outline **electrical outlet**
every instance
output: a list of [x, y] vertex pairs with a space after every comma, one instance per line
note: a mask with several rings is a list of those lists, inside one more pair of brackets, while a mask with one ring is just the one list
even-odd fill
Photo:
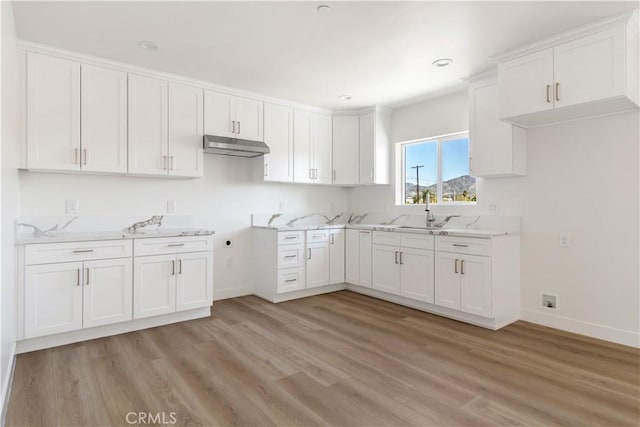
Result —
[[168, 214], [175, 213], [176, 209], [176, 204], [175, 200], [168, 200], [167, 203], [166, 209]]
[[560, 247], [564, 247], [566, 248], [571, 246], [571, 242], [570, 235], [568, 234], [560, 234], [559, 239], [559, 245]]
[[78, 214], [79, 205], [79, 201], [77, 200], [66, 200], [65, 203], [65, 210], [66, 214], [71, 214], [75, 215]]
[[494, 214], [498, 212], [498, 205], [494, 204], [489, 204], [488, 206], [488, 210], [489, 212]]
[[541, 306], [544, 308], [553, 310], [557, 309], [558, 300], [558, 296], [553, 294], [547, 293], [542, 293], [541, 296]]

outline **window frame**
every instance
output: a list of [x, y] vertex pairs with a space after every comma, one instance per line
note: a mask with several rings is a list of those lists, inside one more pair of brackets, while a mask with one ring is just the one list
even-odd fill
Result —
[[[430, 205], [445, 206], [477, 206], [478, 188], [476, 184], [476, 201], [458, 201], [442, 202], [443, 191], [442, 144], [451, 141], [465, 137], [469, 140], [469, 131], [464, 131], [406, 141], [396, 143], [396, 170], [400, 173], [396, 173], [396, 205], [405, 206], [425, 206], [425, 203], [410, 204], [406, 203], [406, 153], [405, 146], [424, 143], [436, 143], [436, 160], [437, 174], [436, 191], [437, 201]], [[469, 141], [469, 157], [470, 157], [471, 145]], [[469, 173], [471, 172], [469, 167]]]

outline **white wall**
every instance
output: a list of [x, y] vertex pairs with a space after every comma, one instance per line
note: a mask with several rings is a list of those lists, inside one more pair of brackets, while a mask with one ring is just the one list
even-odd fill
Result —
[[[215, 299], [251, 293], [253, 289], [250, 268], [252, 236], [250, 227], [252, 213], [264, 214], [278, 212], [282, 201], [285, 212], [347, 212], [347, 190], [324, 186], [263, 183], [259, 176], [263, 169], [261, 158], [249, 159], [210, 155], [205, 155], [204, 178], [194, 180], [177, 180], [113, 176], [77, 175], [25, 172], [20, 172], [21, 216], [64, 215], [64, 200], [75, 199], [79, 201], [79, 215], [149, 215], [166, 213], [166, 200], [176, 200], [177, 213], [195, 216], [197, 226], [215, 229], [214, 295]], [[225, 248], [222, 242], [232, 238], [233, 248]]]
[[[478, 206], [451, 207], [431, 206], [435, 215], [457, 213], [466, 215], [489, 214], [488, 204], [496, 204], [499, 215], [516, 215], [522, 217], [521, 254], [522, 315], [524, 319], [554, 327], [637, 346], [640, 342], [638, 249], [639, 199], [639, 116], [637, 112], [587, 119], [528, 130], [527, 147], [527, 176], [514, 178], [478, 179]], [[461, 92], [396, 109], [392, 116], [392, 153], [393, 143], [468, 130], [467, 93]], [[423, 208], [406, 206], [395, 206], [394, 185], [351, 189], [349, 199], [352, 210], [360, 212], [420, 213]], [[541, 291], [559, 294], [558, 310], [552, 314], [538, 305]], [[572, 247], [560, 249], [558, 242], [560, 232], [570, 234]]]
[[0, 5], [1, 21], [1, 55], [2, 59], [1, 76], [1, 94], [2, 104], [1, 123], [2, 127], [0, 144], [1, 150], [1, 218], [0, 222], [1, 232], [0, 242], [2, 259], [1, 264], [2, 271], [0, 277], [0, 381], [1, 386], [0, 395], [0, 404], [4, 402], [11, 370], [13, 365], [15, 342], [15, 307], [14, 303], [15, 283], [14, 221], [18, 213], [18, 174], [15, 168], [17, 155], [18, 127], [18, 77], [16, 41], [12, 3], [4, 0]]

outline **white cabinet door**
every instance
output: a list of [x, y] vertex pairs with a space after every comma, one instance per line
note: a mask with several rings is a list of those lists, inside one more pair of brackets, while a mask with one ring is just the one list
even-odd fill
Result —
[[373, 184], [375, 176], [375, 111], [367, 114], [360, 116], [359, 123], [359, 168], [360, 184]]
[[127, 173], [127, 73], [83, 64], [81, 68], [81, 159], [81, 169], [85, 171], [123, 173]]
[[234, 97], [235, 107], [236, 137], [241, 139], [257, 141], [263, 141], [263, 102], [257, 100], [241, 97]]
[[175, 312], [176, 308], [176, 256], [172, 254], [170, 255], [144, 256], [134, 258], [134, 319], [136, 319]]
[[624, 95], [625, 87], [625, 29], [622, 25], [615, 28], [562, 44], [554, 48], [554, 71], [555, 107], [560, 107], [600, 100], [612, 97]]
[[213, 297], [212, 256], [210, 252], [196, 252], [192, 253], [179, 254], [177, 258], [176, 311], [178, 311], [211, 306]]
[[453, 309], [460, 310], [461, 305], [460, 280], [459, 268], [460, 262], [460, 255], [454, 253], [435, 251], [435, 296], [434, 300], [435, 304], [441, 306]]
[[129, 74], [128, 120], [128, 133], [129, 137], [128, 152], [128, 172], [132, 174], [151, 175], [166, 175], [168, 166], [168, 85], [166, 81]]
[[27, 166], [32, 169], [72, 170], [80, 170], [80, 64], [35, 53], [27, 52], [27, 76], [26, 80], [27, 100]]
[[311, 288], [315, 287], [324, 286], [329, 284], [329, 243], [325, 243], [307, 244], [306, 265], [306, 270], [307, 278], [306, 284], [307, 288]]
[[492, 298], [491, 279], [491, 258], [487, 257], [470, 255], [460, 255], [460, 290], [461, 294], [460, 305], [460, 309], [465, 312], [485, 317], [492, 317], [492, 309], [491, 302]]
[[212, 135], [235, 138], [235, 125], [234, 96], [219, 92], [205, 90], [204, 95], [204, 112], [205, 116], [204, 123], [204, 133], [208, 135]]
[[189, 177], [202, 177], [203, 171], [203, 90], [198, 88], [170, 83], [169, 88], [169, 140], [168, 149], [169, 161], [168, 165], [169, 175]]
[[552, 109], [553, 105], [553, 85], [554, 77], [553, 50], [551, 48], [502, 63], [498, 65], [498, 79], [499, 83], [500, 111], [501, 117], [510, 117]]
[[83, 293], [82, 278], [82, 262], [71, 262], [67, 263], [38, 265], [25, 267], [25, 338], [29, 338], [82, 329], [82, 297]]
[[401, 261], [400, 276], [400, 294], [404, 297], [430, 303], [434, 303], [434, 277], [435, 273], [434, 260], [434, 252], [430, 250], [407, 248], [402, 247], [401, 250], [400, 263]]
[[315, 169], [314, 174], [314, 182], [322, 184], [332, 184], [332, 122], [331, 117], [315, 113], [312, 117], [312, 136], [313, 164], [312, 168]]
[[84, 287], [83, 304], [83, 327], [85, 328], [132, 320], [133, 312], [132, 296], [133, 292], [132, 261], [130, 257], [120, 259], [113, 259], [89, 261], [84, 261], [83, 282]]
[[311, 137], [312, 123], [312, 114], [308, 112], [300, 110], [294, 110], [294, 182], [309, 183], [313, 182], [312, 167], [313, 162], [312, 153]]
[[372, 287], [372, 235], [370, 230], [359, 230], [359, 280], [358, 285], [366, 287]]
[[330, 262], [329, 260], [330, 268], [330, 284], [337, 284], [345, 282], [345, 230], [341, 229], [337, 229], [335, 230], [331, 230], [330, 235]]
[[359, 183], [359, 116], [339, 116], [333, 118], [332, 142], [333, 150], [333, 183], [340, 185], [355, 185]]
[[269, 154], [264, 155], [264, 181], [287, 182], [293, 182], [293, 109], [288, 107], [267, 103], [264, 104], [264, 141], [268, 146], [270, 150]]
[[372, 287], [377, 290], [394, 294], [400, 294], [400, 271], [399, 256], [400, 248], [395, 246], [379, 245], [373, 245], [372, 252]]
[[357, 230], [350, 229], [346, 231], [345, 248], [346, 252], [345, 257], [345, 281], [350, 284], [359, 285], [360, 258], [359, 253], [360, 246], [359, 241], [359, 231]]
[[522, 175], [526, 172], [525, 151], [525, 139], [526, 131], [511, 124], [500, 120], [498, 110], [498, 87], [496, 82], [492, 79], [469, 83], [469, 127], [470, 157], [469, 161], [470, 175], [477, 177], [483, 177], [513, 175]]

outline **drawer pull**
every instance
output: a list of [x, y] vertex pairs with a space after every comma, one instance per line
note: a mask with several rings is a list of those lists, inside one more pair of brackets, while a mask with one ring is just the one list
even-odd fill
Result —
[[73, 253], [90, 253], [94, 251], [94, 249], [88, 249], [84, 250], [73, 250]]
[[455, 243], [451, 246], [460, 247], [468, 247], [468, 244], [455, 244]]
[[457, 275], [458, 271], [458, 265], [459, 259], [455, 259], [454, 270], [454, 271]]
[[395, 264], [398, 264], [398, 251], [395, 251], [395, 262], [394, 260]]
[[461, 274], [465, 275], [463, 274], [465, 274], [464, 271], [464, 260], [461, 260], [461, 271], [460, 269]]
[[284, 237], [285, 240], [296, 239], [297, 239], [297, 236], [288, 236]]
[[86, 278], [86, 283], [84, 283], [88, 286], [90, 283], [90, 272], [89, 268], [86, 268], [86, 273], [87, 277]]
[[367, 231], [360, 231], [360, 233], [364, 234], [368, 234], [371, 232]]
[[172, 267], [171, 268], [171, 275], [175, 275], [175, 260], [172, 260], [171, 263]]
[[296, 255], [286, 255], [288, 256], [284, 256], [284, 258], [295, 258], [298, 256]]
[[77, 285], [78, 287], [81, 286], [80, 279], [80, 273], [81, 275], [80, 269], [77, 269]]
[[182, 260], [180, 260], [182, 259], [178, 260], [178, 274], [181, 275], [182, 275]]
[[287, 280], [284, 281], [288, 283], [292, 282], [296, 282], [298, 280], [296, 279], [289, 279]]
[[168, 247], [180, 247], [186, 245], [183, 243], [179, 243], [175, 244], [168, 244]]

